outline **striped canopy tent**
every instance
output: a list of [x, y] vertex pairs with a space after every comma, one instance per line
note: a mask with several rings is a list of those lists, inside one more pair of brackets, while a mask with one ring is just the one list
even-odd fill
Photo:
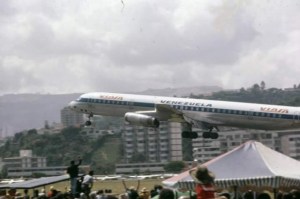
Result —
[[[257, 187], [266, 186], [271, 187], [275, 189], [281, 186], [285, 187], [296, 186], [300, 187], [300, 162], [298, 161], [271, 149], [256, 141], [249, 141], [236, 148], [209, 161], [203, 164], [208, 167], [208, 169], [214, 173], [216, 177], [215, 182], [217, 187], [221, 188], [251, 186], [259, 186]], [[176, 188], [187, 188], [193, 191], [195, 184], [188, 171], [186, 171], [178, 175], [162, 181], [165, 186]]]

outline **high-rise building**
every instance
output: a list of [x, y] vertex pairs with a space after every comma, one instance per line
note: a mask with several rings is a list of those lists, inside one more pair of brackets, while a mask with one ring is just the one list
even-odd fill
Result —
[[297, 131], [283, 132], [279, 132], [281, 148], [281, 152], [295, 159], [300, 160], [300, 132], [299, 130]]
[[[152, 165], [154, 168], [149, 165], [145, 164], [146, 162], [151, 163], [160, 163], [165, 164], [170, 161], [182, 161], [183, 159], [182, 141], [181, 132], [182, 131], [180, 123], [170, 122], [161, 122], [159, 129], [140, 127], [142, 126], [132, 126], [125, 123], [122, 134], [123, 138], [123, 144], [124, 160], [117, 168], [118, 173], [128, 172], [134, 168], [142, 171], [151, 167], [153, 171], [155, 170], [158, 165]], [[198, 131], [199, 138], [192, 140], [192, 150], [194, 162], [203, 163], [231, 150], [250, 140], [254, 140], [260, 142], [270, 148], [296, 159], [300, 160], [300, 131], [286, 133], [285, 132], [256, 130], [242, 129], [233, 129], [229, 128], [219, 131], [219, 139], [212, 139], [202, 138], [202, 134], [199, 129], [193, 129], [193, 131]], [[144, 160], [143, 164], [139, 165], [138, 163], [132, 164], [128, 164], [136, 161], [135, 157], [139, 155], [143, 156]], [[159, 165], [160, 171], [164, 171], [162, 165]]]
[[208, 161], [224, 153], [233, 149], [246, 142], [250, 140], [255, 140], [262, 143], [270, 148], [275, 149], [273, 150], [281, 151], [281, 147], [278, 134], [277, 132], [265, 131], [251, 130], [247, 130], [236, 129], [232, 130], [228, 130], [219, 132], [219, 138], [214, 140], [212, 139], [206, 139], [202, 138], [200, 132], [199, 134], [200, 138], [195, 139], [192, 141], [193, 145], [193, 154], [194, 160], [200, 162], [198, 163], [203, 163]]
[[124, 158], [125, 156], [124, 162], [132, 162], [136, 156], [142, 156], [148, 162], [161, 162], [176, 161], [182, 160], [182, 155], [181, 132], [181, 126], [179, 123], [175, 123], [161, 122], [160, 126], [158, 129], [142, 127], [143, 126], [134, 126], [126, 124], [124, 126], [122, 136], [123, 136]]
[[67, 107], [66, 107], [61, 110], [61, 122], [63, 125], [63, 127], [78, 126], [82, 125], [84, 122], [84, 118], [82, 113], [78, 113], [74, 111], [73, 111]]

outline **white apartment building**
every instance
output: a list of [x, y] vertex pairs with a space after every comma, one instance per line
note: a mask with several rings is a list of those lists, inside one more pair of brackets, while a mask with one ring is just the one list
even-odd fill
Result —
[[140, 127], [142, 126], [134, 126], [125, 124], [123, 130], [122, 137], [123, 135], [123, 143], [125, 159], [124, 162], [129, 163], [132, 157], [137, 153], [142, 154], [145, 156], [147, 162], [162, 162], [175, 161], [182, 160], [182, 155], [181, 132], [181, 124], [176, 123], [161, 122], [159, 129]]
[[[282, 133], [275, 131], [249, 130], [227, 128], [220, 131], [218, 139], [204, 139], [201, 132], [198, 133], [199, 138], [192, 140], [193, 156], [195, 162], [202, 163], [206, 162], [220, 155], [229, 151], [250, 140], [254, 140], [262, 143], [270, 148], [283, 153], [293, 158], [300, 160], [300, 131], [288, 133]], [[183, 156], [182, 151], [181, 125], [180, 123], [162, 122], [159, 129], [139, 127], [127, 125], [125, 125], [122, 133], [125, 158], [125, 161], [128, 165], [122, 163], [120, 166], [127, 169], [133, 169], [131, 164], [128, 164], [135, 152], [144, 154], [148, 162], [160, 162], [162, 163], [172, 161], [182, 161]], [[195, 131], [199, 131], [199, 129], [192, 129]], [[138, 168], [135, 164], [134, 168]], [[119, 172], [122, 170], [119, 167]]]
[[84, 124], [84, 115], [82, 113], [78, 113], [74, 111], [73, 111], [67, 107], [66, 107], [61, 110], [61, 122], [63, 125], [63, 127], [75, 126], [79, 127], [80, 125]]
[[229, 130], [219, 131], [219, 138], [215, 140], [211, 139], [205, 139], [201, 137], [201, 133], [199, 133], [199, 138], [193, 140], [193, 154], [194, 160], [200, 163], [206, 162], [224, 153], [233, 149], [246, 142], [250, 140], [255, 140], [262, 143], [270, 148], [275, 149], [273, 150], [281, 151], [281, 146], [280, 139], [277, 132], [265, 131], [254, 130], [228, 129]]
[[300, 161], [300, 130], [296, 131], [284, 132], [279, 132], [281, 148], [281, 152], [288, 156], [298, 160]]
[[34, 175], [36, 173], [42, 173], [42, 174], [51, 176], [54, 175], [60, 175], [65, 174], [66, 168], [66, 166], [51, 167], [47, 167], [47, 162], [46, 157], [39, 157], [33, 156], [32, 151], [33, 150], [20, 150], [20, 157], [15, 157], [5, 158], [4, 157], [3, 162], [7, 169], [7, 173], [8, 177], [26, 177]]
[[42, 167], [46, 167], [47, 163], [46, 161], [46, 157], [36, 157], [32, 155], [32, 150], [20, 150], [19, 154], [21, 155], [18, 157], [16, 157], [4, 158], [3, 161], [7, 167], [12, 168], [23, 168]]

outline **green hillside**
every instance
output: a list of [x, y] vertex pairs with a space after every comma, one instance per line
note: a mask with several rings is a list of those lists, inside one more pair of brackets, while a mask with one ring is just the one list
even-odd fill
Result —
[[16, 133], [12, 140], [7, 141], [5, 145], [0, 148], [0, 153], [2, 158], [9, 157], [19, 156], [19, 150], [26, 149], [31, 149], [34, 155], [47, 157], [47, 166], [59, 166], [63, 165], [68, 166], [70, 161], [77, 158], [79, 156], [83, 158], [83, 165], [90, 165], [97, 174], [114, 173], [114, 164], [121, 159], [121, 140], [119, 135], [108, 135], [95, 139], [91, 139], [84, 135], [80, 134], [80, 128], [64, 128], [60, 133], [54, 134], [49, 134], [39, 135], [35, 129], [29, 130], [28, 132]]

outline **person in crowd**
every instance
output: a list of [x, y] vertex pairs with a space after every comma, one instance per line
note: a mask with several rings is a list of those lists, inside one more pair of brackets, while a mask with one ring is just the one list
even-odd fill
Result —
[[23, 197], [20, 192], [17, 191], [15, 195], [14, 199], [23, 199]]
[[175, 195], [173, 190], [172, 189], [164, 188], [162, 190], [161, 188], [158, 199], [175, 199]]
[[150, 197], [152, 198], [156, 196], [157, 195], [159, 195], [161, 189], [162, 191], [163, 187], [160, 185], [154, 185], [154, 187], [150, 192]]
[[84, 191], [82, 189], [83, 185], [82, 184], [84, 176], [79, 176], [81, 177], [77, 178], [76, 185], [76, 193], [80, 194], [81, 193]]
[[243, 195], [243, 199], [255, 199], [255, 196], [253, 191], [251, 190], [246, 191]]
[[7, 198], [12, 199], [13, 199], [16, 195], [17, 190], [14, 188], [12, 188], [8, 190], [8, 193]]
[[55, 196], [57, 192], [54, 186], [51, 186], [48, 193], [47, 192], [47, 197], [50, 198]]
[[96, 199], [106, 199], [106, 196], [103, 189], [99, 190], [98, 190], [96, 194]]
[[24, 189], [23, 191], [24, 195], [23, 194], [23, 199], [30, 199], [30, 195], [28, 193], [28, 189]]
[[221, 197], [223, 196], [227, 199], [231, 199], [231, 194], [227, 192], [223, 192], [218, 195]]
[[282, 199], [293, 199], [293, 197], [291, 193], [289, 192], [284, 192], [282, 196]]
[[105, 199], [119, 199], [115, 196], [111, 195], [107, 195], [107, 198]]
[[143, 187], [139, 195], [139, 198], [142, 199], [149, 199], [150, 195], [149, 191], [145, 188], [147, 187]]
[[6, 193], [7, 195], [6, 190], [6, 189], [0, 189], [0, 199], [6, 199]]
[[67, 169], [67, 173], [68, 173], [70, 177], [71, 193], [72, 193], [74, 197], [76, 193], [77, 181], [79, 170], [79, 166], [81, 165], [82, 161], [83, 160], [79, 157], [78, 156], [78, 160], [77, 165], [73, 159], [70, 163], [70, 165]]
[[289, 192], [292, 194], [292, 198], [295, 199], [300, 199], [300, 191], [295, 189], [294, 189]]
[[274, 199], [282, 199], [283, 195], [283, 192], [282, 191], [278, 191], [276, 194], [276, 198]]
[[90, 191], [89, 198], [92, 199], [96, 199], [96, 191], [92, 191], [91, 193]]
[[122, 180], [122, 182], [126, 191], [127, 198], [130, 199], [137, 199], [139, 198], [138, 189], [139, 191], [140, 182], [138, 179], [138, 184], [136, 188], [133, 186], [132, 186], [129, 188], [127, 188], [127, 187], [124, 180]]
[[33, 192], [33, 197], [32, 195], [31, 199], [39, 199], [39, 190], [38, 189], [34, 189]]
[[257, 199], [271, 199], [271, 198], [270, 194], [266, 193], [267, 192], [263, 192], [259, 194], [258, 193]]
[[47, 199], [47, 196], [44, 188], [42, 188], [39, 193], [39, 199]]
[[84, 176], [82, 183], [82, 192], [87, 196], [85, 197], [89, 198], [89, 195], [93, 186], [94, 181], [93, 178], [94, 173], [91, 169], [88, 174]]
[[196, 192], [197, 199], [213, 199], [215, 198], [216, 190], [214, 184], [214, 178], [215, 178], [214, 174], [210, 171], [209, 171], [207, 167], [203, 165], [201, 165], [196, 168], [197, 169], [190, 170], [190, 174], [196, 184], [195, 192]]

